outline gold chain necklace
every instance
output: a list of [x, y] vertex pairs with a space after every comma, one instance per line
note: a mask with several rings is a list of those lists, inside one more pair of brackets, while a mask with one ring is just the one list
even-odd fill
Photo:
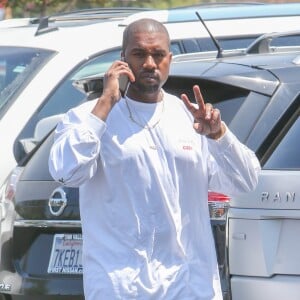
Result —
[[[162, 99], [162, 108], [161, 113], [159, 118], [155, 123], [151, 125], [149, 124], [145, 121], [145, 124], [142, 124], [135, 119], [133, 115], [132, 110], [131, 110], [128, 102], [127, 97], [125, 97], [125, 101], [127, 109], [128, 109], [129, 115], [130, 120], [136, 124], [140, 127], [149, 130], [154, 129], [159, 123], [161, 120], [164, 110], [164, 99]], [[162, 96], [164, 95], [161, 92]], [[137, 112], [136, 115], [138, 115]]]

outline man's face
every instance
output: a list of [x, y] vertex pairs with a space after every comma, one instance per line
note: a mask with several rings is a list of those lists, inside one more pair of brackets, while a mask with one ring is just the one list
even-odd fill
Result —
[[137, 94], [152, 94], [158, 91], [168, 78], [169, 71], [172, 54], [169, 50], [168, 38], [163, 32], [135, 32], [128, 41], [128, 45], [125, 51], [125, 58], [133, 72], [136, 80], [132, 85], [132, 90]]

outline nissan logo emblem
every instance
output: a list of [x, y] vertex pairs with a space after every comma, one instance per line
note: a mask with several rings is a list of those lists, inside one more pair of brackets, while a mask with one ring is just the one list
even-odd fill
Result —
[[60, 216], [63, 212], [67, 204], [67, 200], [65, 191], [61, 187], [57, 187], [52, 193], [49, 199], [48, 205], [50, 210], [51, 214], [55, 216]]

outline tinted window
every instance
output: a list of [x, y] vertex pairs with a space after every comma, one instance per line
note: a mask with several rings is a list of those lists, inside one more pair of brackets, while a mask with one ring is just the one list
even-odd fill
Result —
[[238, 48], [241, 49], [246, 48], [254, 41], [256, 37], [245, 37], [243, 38], [236, 38], [226, 39], [222, 39], [219, 41], [222, 49], [225, 50], [229, 50]]
[[230, 123], [234, 117], [237, 113], [242, 104], [246, 98], [245, 96], [232, 95], [234, 96], [230, 99], [226, 99], [225, 101], [221, 101], [214, 104], [214, 107], [219, 109], [221, 113], [222, 119], [226, 124], [230, 124]]
[[174, 55], [181, 54], [182, 52], [181, 45], [180, 47], [180, 42], [178, 41], [173, 41], [175, 42], [171, 42], [171, 44], [170, 49], [173, 54]]
[[198, 44], [196, 40], [192, 39], [187, 39], [182, 41], [184, 49], [186, 53], [190, 53], [202, 51], [204, 50], [200, 49]]
[[52, 52], [39, 49], [16, 47], [0, 47], [0, 119], [13, 101], [15, 96], [21, 91], [23, 86], [30, 81], [33, 77], [43, 65], [54, 53]]
[[300, 120], [299, 115], [296, 121], [295, 121], [281, 141], [275, 149], [270, 157], [264, 165], [264, 169], [300, 169], [300, 145], [299, 141], [300, 131]]
[[289, 36], [285, 36], [277, 38], [271, 41], [270, 47], [271, 46], [299, 46], [300, 44], [300, 36], [298, 35], [293, 35]]
[[[206, 37], [208, 38], [186, 39], [181, 41], [182, 51], [178, 48], [176, 52], [173, 51], [173, 54], [188, 53], [215, 51], [217, 50], [216, 45], [210, 37]], [[248, 47], [258, 36], [247, 36], [233, 37], [228, 38], [216, 38], [216, 39], [220, 46], [223, 50], [244, 49]]]
[[217, 108], [221, 111], [222, 119], [229, 125], [249, 95], [250, 91], [248, 90], [226, 84], [221, 83], [203, 79], [197, 79], [181, 77], [170, 76], [163, 88], [168, 92], [177, 96], [180, 97], [182, 93], [186, 93], [192, 102], [194, 100], [194, 96], [192, 92], [193, 85], [197, 84], [200, 86], [202, 95], [203, 95], [205, 101], [212, 103]]

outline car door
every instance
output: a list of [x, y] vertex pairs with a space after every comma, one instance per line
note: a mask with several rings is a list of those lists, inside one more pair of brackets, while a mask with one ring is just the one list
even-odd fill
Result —
[[299, 138], [300, 134], [299, 101], [299, 95], [289, 110], [289, 114], [284, 125], [277, 126], [276, 136], [273, 132], [273, 141], [269, 143], [268, 148], [262, 162], [262, 170], [256, 190], [242, 197], [232, 198], [227, 221], [227, 254], [232, 300], [261, 300], [265, 299], [280, 300], [284, 299], [295, 300], [300, 300], [300, 165], [300, 147]]

